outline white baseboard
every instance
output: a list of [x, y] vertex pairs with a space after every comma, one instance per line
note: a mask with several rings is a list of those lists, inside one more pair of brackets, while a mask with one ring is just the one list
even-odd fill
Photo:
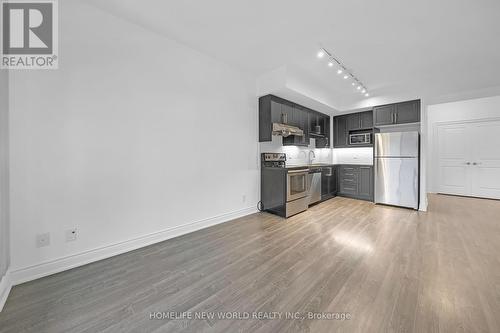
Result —
[[9, 294], [12, 287], [12, 282], [10, 274], [10, 270], [8, 269], [6, 273], [0, 280], [0, 312], [2, 311], [5, 304], [7, 300]]
[[11, 285], [16, 285], [60, 272], [97, 261], [111, 257], [176, 237], [241, 217], [258, 212], [256, 208], [251, 207], [236, 211], [171, 228], [126, 241], [98, 248], [72, 255], [60, 258], [35, 265], [11, 270], [10, 275], [10, 279]]

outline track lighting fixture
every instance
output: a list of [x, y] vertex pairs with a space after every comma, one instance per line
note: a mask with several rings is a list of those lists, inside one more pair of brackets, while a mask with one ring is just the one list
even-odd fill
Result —
[[343, 79], [351, 78], [354, 81], [350, 84], [361, 92], [366, 97], [370, 96], [367, 89], [361, 81], [354, 75], [348, 70], [346, 68], [343, 63], [330, 52], [324, 48], [322, 48], [318, 51], [317, 56], [319, 59], [323, 58], [326, 56], [329, 61], [328, 63], [328, 67], [332, 67], [336, 64], [338, 65], [337, 74], [344, 74]]

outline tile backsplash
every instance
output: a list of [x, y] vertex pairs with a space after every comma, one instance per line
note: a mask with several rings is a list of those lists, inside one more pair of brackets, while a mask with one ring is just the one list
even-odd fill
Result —
[[282, 137], [278, 136], [273, 136], [271, 142], [264, 142], [260, 143], [260, 152], [263, 153], [269, 152], [270, 153], [286, 153], [287, 157], [287, 164], [294, 165], [309, 164], [309, 152], [314, 151], [315, 158], [312, 161], [312, 163], [332, 163], [332, 149], [319, 149], [315, 148], [315, 139], [311, 139], [309, 147], [289, 146], [282, 146]]
[[267, 152], [272, 153], [287, 153], [287, 164], [294, 165], [309, 164], [309, 152], [314, 151], [315, 158], [311, 161], [313, 163], [353, 164], [373, 165], [373, 148], [369, 147], [363, 148], [351, 148], [329, 149], [319, 149], [315, 148], [315, 140], [311, 139], [310, 145], [307, 147], [289, 146], [282, 146], [282, 137], [277, 136], [273, 136], [271, 142], [264, 142], [260, 143], [260, 152], [263, 153]]
[[336, 164], [352, 164], [373, 165], [373, 148], [369, 147], [359, 147], [357, 148], [345, 148], [333, 149], [333, 162]]

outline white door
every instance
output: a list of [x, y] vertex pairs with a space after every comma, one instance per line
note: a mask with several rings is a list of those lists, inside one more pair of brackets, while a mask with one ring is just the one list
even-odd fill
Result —
[[482, 122], [472, 122], [468, 123], [438, 126], [437, 133], [438, 149], [437, 156], [439, 165], [438, 186], [440, 193], [500, 199], [500, 121], [486, 121]]
[[474, 123], [470, 124], [471, 136], [474, 136], [474, 148], [471, 152], [471, 160], [472, 164], [471, 169], [472, 176], [471, 193], [472, 196], [500, 199], [500, 121]]
[[437, 135], [438, 141], [438, 172], [439, 192], [457, 195], [468, 195], [470, 192], [470, 182], [468, 170], [468, 166], [469, 144], [467, 140], [469, 136], [466, 124], [459, 124], [457, 125], [443, 125], [438, 127]]

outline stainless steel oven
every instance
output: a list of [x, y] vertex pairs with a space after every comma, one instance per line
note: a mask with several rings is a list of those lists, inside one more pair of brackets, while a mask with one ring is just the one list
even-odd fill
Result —
[[350, 134], [349, 137], [349, 144], [352, 145], [356, 145], [371, 144], [372, 133], [357, 133], [355, 134]]
[[309, 169], [305, 169], [293, 170], [287, 170], [287, 181], [286, 218], [291, 216], [307, 210], [309, 203]]
[[302, 198], [306, 197], [308, 194], [308, 185], [307, 187], [309, 169], [301, 169], [299, 170], [288, 170], [287, 175], [287, 202], [293, 201]]

